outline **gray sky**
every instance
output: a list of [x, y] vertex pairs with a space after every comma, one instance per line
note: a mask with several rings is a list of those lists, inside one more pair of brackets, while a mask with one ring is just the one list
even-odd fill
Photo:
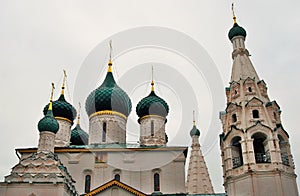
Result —
[[[68, 73], [68, 85], [67, 100], [85, 102], [73, 96], [77, 75], [86, 57], [99, 43], [116, 33], [136, 27], [149, 26], [157, 26], [170, 28], [188, 35], [204, 47], [215, 63], [221, 75], [224, 87], [228, 85], [231, 69], [231, 44], [227, 36], [228, 31], [232, 26], [231, 1], [211, 0], [207, 1], [191, 0], [181, 1], [177, 0], [127, 1], [10, 1], [0, 1], [0, 87], [2, 91], [0, 100], [0, 121], [2, 137], [0, 137], [1, 152], [0, 175], [2, 177], [10, 172], [10, 168], [17, 163], [17, 158], [14, 152], [15, 147], [36, 147], [38, 140], [37, 122], [42, 116], [42, 110], [49, 98], [50, 85], [52, 81], [60, 86], [62, 78], [62, 70], [66, 69]], [[262, 1], [254, 0], [252, 1], [235, 1], [238, 23], [245, 28], [248, 34], [246, 41], [246, 46], [252, 55], [251, 59], [260, 77], [267, 83], [270, 99], [276, 100], [281, 107], [283, 125], [290, 136], [290, 141], [296, 167], [296, 174], [300, 174], [300, 148], [296, 138], [300, 137], [297, 124], [297, 120], [300, 103], [297, 99], [300, 95], [299, 88], [300, 61], [299, 57], [300, 33], [300, 0], [290, 0], [285, 2], [268, 0]], [[205, 154], [208, 167], [215, 191], [222, 192], [222, 174], [218, 142], [214, 148]], [[204, 115], [210, 112], [209, 107], [199, 106], [197, 122], [204, 135], [211, 133], [217, 138], [221, 130], [208, 130], [211, 119], [219, 116]], [[190, 145], [189, 131], [191, 127], [187, 123], [185, 129], [187, 137], [181, 140], [173, 140], [172, 145]], [[135, 118], [135, 107], [142, 93], [129, 93], [133, 102], [132, 118]], [[160, 92], [165, 92], [166, 99], [173, 111], [177, 111], [176, 101], [169, 100], [167, 88], [161, 87]], [[176, 116], [169, 115], [170, 130], [176, 127]], [[224, 106], [218, 110], [224, 110], [226, 104], [225, 91], [221, 91]], [[152, 50], [151, 56], [159, 58], [159, 51]], [[103, 72], [103, 65], [99, 65], [99, 74]], [[133, 58], [133, 53], [131, 57], [126, 57], [127, 61]], [[145, 74], [148, 81], [151, 74]], [[100, 75], [98, 83], [102, 81]], [[56, 97], [60, 93], [56, 90]], [[148, 95], [145, 90], [143, 96]], [[221, 128], [220, 121], [217, 127]], [[200, 140], [205, 142], [205, 137]], [[86, 124], [82, 125], [87, 128]]]

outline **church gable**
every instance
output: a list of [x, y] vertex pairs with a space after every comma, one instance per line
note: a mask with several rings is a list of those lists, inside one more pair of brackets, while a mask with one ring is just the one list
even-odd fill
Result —
[[88, 193], [84, 196], [106, 196], [110, 195], [129, 196], [145, 196], [147, 195], [143, 193], [121, 182], [114, 179], [106, 183], [93, 190], [89, 193]]
[[248, 106], [252, 107], [256, 107], [261, 106], [263, 105], [263, 101], [262, 101], [256, 97], [254, 97], [249, 101], [248, 102], [246, 105], [246, 108]]

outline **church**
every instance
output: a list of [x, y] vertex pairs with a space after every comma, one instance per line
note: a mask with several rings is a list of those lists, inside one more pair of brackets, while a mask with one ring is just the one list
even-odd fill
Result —
[[[269, 99], [266, 82], [259, 77], [249, 57], [249, 53], [245, 45], [247, 33], [243, 27], [239, 26], [234, 15], [234, 24], [227, 35], [233, 46], [232, 57], [233, 61], [230, 84], [225, 90], [227, 100], [225, 110], [220, 112], [220, 118], [223, 129], [220, 133], [220, 153], [222, 158], [223, 176], [225, 193], [215, 193], [212, 185], [199, 140], [201, 133], [194, 120], [189, 133], [192, 140], [192, 146], [169, 146], [165, 126], [168, 121], [169, 105], [155, 90], [156, 85], [154, 79], [150, 84], [151, 90], [136, 106], [132, 105], [131, 100], [127, 93], [117, 85], [113, 73], [113, 64], [111, 56], [107, 68], [106, 76], [102, 84], [89, 94], [85, 103], [85, 110], [89, 117], [89, 128], [86, 132], [80, 125], [80, 106], [77, 110], [65, 98], [65, 76], [59, 98], [53, 101], [54, 84], [52, 84], [50, 100], [43, 109], [44, 116], [38, 123], [39, 139], [37, 147], [31, 148], [21, 148], [16, 150], [19, 160], [12, 168], [11, 172], [0, 185], [0, 195], [11, 196], [63, 196], [67, 195], [106, 196], [113, 196], [180, 195], [220, 195], [240, 196], [247, 195], [260, 196], [267, 195], [282, 196], [298, 196], [298, 191], [296, 181], [295, 166], [290, 148], [288, 131], [284, 129], [281, 120], [281, 109], [275, 101]], [[127, 118], [133, 112], [137, 113], [139, 128], [139, 144], [126, 143]], [[189, 163], [186, 175], [185, 166], [188, 158]]]

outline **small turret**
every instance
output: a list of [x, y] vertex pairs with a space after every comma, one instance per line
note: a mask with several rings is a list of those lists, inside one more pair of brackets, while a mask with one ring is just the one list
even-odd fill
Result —
[[132, 106], [131, 101], [129, 97], [126, 92], [119, 87], [116, 83], [113, 76], [112, 69], [112, 62], [111, 55], [112, 47], [110, 41], [110, 58], [108, 64], [108, 70], [105, 78], [103, 82], [100, 86], [90, 93], [86, 100], [85, 106], [87, 114], [89, 115], [89, 144], [93, 144], [122, 143], [126, 143], [126, 128], [127, 118], [131, 111]]
[[38, 147], [38, 151], [54, 152], [54, 145], [55, 135], [58, 131], [59, 129], [59, 125], [56, 119], [54, 118], [52, 110], [52, 101], [54, 88], [54, 84], [52, 82], [52, 88], [49, 106], [46, 114], [38, 123], [38, 129], [40, 133], [40, 135]]
[[136, 112], [139, 118], [138, 121], [140, 125], [140, 145], [156, 145], [160, 146], [162, 145], [166, 145], [167, 140], [166, 142], [165, 129], [166, 117], [169, 111], [169, 107], [167, 103], [163, 99], [156, 95], [154, 88], [154, 82], [152, 78], [151, 86], [151, 90], [150, 94], [139, 102], [136, 107]]
[[89, 137], [87, 133], [81, 128], [80, 123], [80, 116], [81, 106], [79, 102], [78, 117], [77, 124], [75, 128], [74, 129], [73, 128], [71, 132], [70, 145], [87, 145], [88, 143], [88, 137]]
[[193, 111], [193, 126], [190, 132], [190, 136], [192, 137], [192, 141], [188, 171], [186, 186], [186, 191], [190, 194], [213, 194], [214, 192], [211, 182], [207, 167], [204, 158], [202, 154], [201, 147], [199, 141], [200, 131], [196, 126], [195, 115]]

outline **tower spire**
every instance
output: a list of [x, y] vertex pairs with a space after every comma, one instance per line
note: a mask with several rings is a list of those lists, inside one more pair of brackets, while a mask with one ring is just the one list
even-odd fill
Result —
[[50, 103], [49, 104], [48, 111], [51, 110], [52, 112], [52, 108], [53, 96], [54, 90], [55, 88], [54, 83], [51, 84], [52, 86], [50, 98]]
[[80, 115], [81, 107], [81, 103], [79, 102], [78, 115], [77, 122], [78, 126], [80, 123]]
[[110, 40], [109, 43], [109, 49], [110, 47], [109, 56], [109, 60], [108, 67], [109, 65], [108, 69], [108, 72], [112, 72], [112, 40]]
[[63, 81], [61, 94], [64, 95], [65, 87], [66, 79], [67, 77], [66, 70], [63, 70], [64, 78], [63, 76]]
[[236, 18], [236, 16], [234, 10], [234, 3], [232, 3], [232, 11], [234, 23], [235, 25], [237, 23]]
[[154, 75], [153, 77], [154, 73], [154, 69], [152, 64], [152, 76], [151, 87], [151, 91], [154, 92]]
[[195, 117], [195, 111], [193, 109], [193, 126], [196, 126]]

